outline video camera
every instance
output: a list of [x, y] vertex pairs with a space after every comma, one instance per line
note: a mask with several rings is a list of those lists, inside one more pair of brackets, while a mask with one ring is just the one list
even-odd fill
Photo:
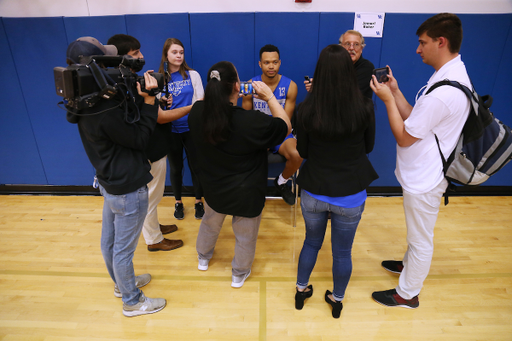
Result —
[[[135, 72], [141, 71], [145, 63], [144, 59], [136, 59], [128, 55], [120, 56], [109, 56], [99, 55], [95, 56], [80, 57], [80, 63], [71, 65], [67, 67], [55, 67], [54, 72], [55, 84], [57, 95], [64, 97], [64, 103], [66, 107], [78, 110], [93, 107], [101, 99], [110, 99], [120, 91], [123, 92], [130, 91], [135, 82], [139, 82], [141, 86], [142, 91], [146, 92], [153, 96], [164, 90], [164, 75], [160, 73], [152, 73], [152, 76], [156, 78], [158, 84], [158, 88], [149, 90], [145, 90], [145, 81], [143, 76], [138, 76]], [[102, 68], [97, 64], [102, 64]]]

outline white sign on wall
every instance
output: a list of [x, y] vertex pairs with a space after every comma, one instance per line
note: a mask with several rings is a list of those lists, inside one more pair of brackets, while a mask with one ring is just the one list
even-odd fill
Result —
[[354, 21], [354, 30], [358, 31], [365, 37], [382, 37], [383, 31], [385, 13], [357, 13], [356, 11]]

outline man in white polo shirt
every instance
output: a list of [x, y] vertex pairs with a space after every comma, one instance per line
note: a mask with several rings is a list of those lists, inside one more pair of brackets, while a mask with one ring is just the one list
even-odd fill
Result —
[[444, 177], [441, 157], [435, 139], [435, 134], [439, 139], [442, 154], [447, 158], [454, 149], [468, 115], [470, 103], [466, 96], [461, 90], [448, 86], [440, 87], [425, 95], [426, 91], [435, 83], [445, 79], [456, 81], [472, 89], [471, 83], [464, 64], [459, 53], [462, 40], [462, 23], [456, 15], [448, 13], [440, 13], [426, 20], [418, 29], [416, 33], [419, 37], [419, 45], [416, 52], [420, 55], [424, 63], [433, 67], [435, 71], [424, 88], [419, 90], [414, 107], [409, 104], [399, 89], [398, 84], [391, 71], [388, 82], [380, 83], [373, 77], [370, 85], [375, 93], [386, 105], [390, 126], [397, 143], [397, 158], [395, 174], [403, 189], [403, 203], [407, 229], [407, 238], [408, 248], [402, 261], [385, 261], [381, 264], [386, 270], [400, 274], [398, 286], [394, 289], [375, 292], [371, 295], [375, 301], [386, 306], [398, 306], [408, 308], [417, 308], [419, 304], [418, 296], [429, 271], [433, 253], [433, 245], [434, 229], [442, 196], [448, 184]]

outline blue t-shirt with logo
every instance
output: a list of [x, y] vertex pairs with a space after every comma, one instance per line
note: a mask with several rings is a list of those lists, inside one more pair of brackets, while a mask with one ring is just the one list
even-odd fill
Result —
[[[167, 89], [173, 100], [171, 106], [168, 110], [179, 108], [191, 105], [194, 93], [194, 89], [191, 80], [189, 71], [185, 71], [188, 77], [184, 80], [179, 71], [178, 71], [171, 74], [170, 80], [167, 85]], [[173, 133], [181, 133], [189, 131], [188, 120], [188, 114], [183, 117], [171, 122], [172, 130]]]

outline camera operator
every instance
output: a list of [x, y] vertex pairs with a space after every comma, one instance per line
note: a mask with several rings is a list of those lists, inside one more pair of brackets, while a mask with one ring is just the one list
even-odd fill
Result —
[[[67, 116], [70, 123], [76, 123], [87, 155], [95, 169], [100, 191], [104, 198], [101, 244], [101, 249], [107, 269], [115, 284], [114, 295], [123, 299], [123, 314], [128, 317], [158, 312], [166, 306], [166, 300], [162, 298], [148, 299], [139, 288], [149, 283], [152, 277], [148, 274], [135, 277], [132, 260], [147, 212], [148, 202], [147, 184], [151, 181], [150, 166], [144, 151], [156, 124], [158, 108], [154, 96], [142, 91], [135, 74], [124, 84], [116, 84], [117, 93], [107, 99], [101, 98], [94, 106], [76, 111], [69, 107]], [[93, 37], [82, 37], [68, 45], [67, 54], [68, 64], [78, 64], [81, 57], [109, 55], [117, 55], [117, 48], [112, 45], [103, 45]], [[144, 73], [145, 89], [150, 90], [158, 87], [156, 79], [149, 72]]]
[[[167, 225], [163, 225], [159, 223], [157, 207], [164, 195], [167, 160], [167, 153], [169, 149], [168, 140], [167, 136], [171, 133], [171, 128], [170, 123], [159, 123], [156, 125], [146, 148], [145, 152], [151, 167], [150, 172], [153, 177], [152, 181], [148, 183], [148, 206], [147, 215], [144, 222], [142, 230], [142, 234], [147, 245], [148, 251], [168, 251], [176, 249], [183, 246], [183, 241], [178, 239], [167, 239], [162, 235], [173, 233], [179, 229], [175, 224]], [[107, 44], [116, 46], [118, 50], [119, 55], [126, 55], [136, 58], [143, 58], [140, 42], [134, 37], [126, 34], [117, 34], [108, 39]]]

